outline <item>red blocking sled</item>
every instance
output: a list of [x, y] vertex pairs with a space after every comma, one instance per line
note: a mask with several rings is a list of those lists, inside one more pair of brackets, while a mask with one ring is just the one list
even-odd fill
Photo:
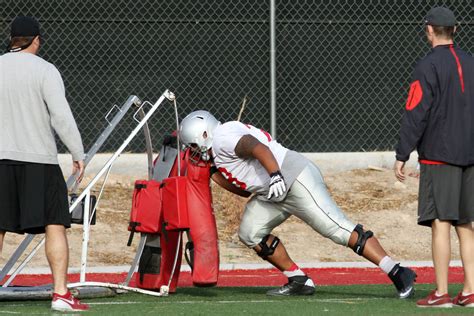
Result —
[[[176, 153], [174, 157], [174, 163], [169, 173], [169, 177], [162, 179], [161, 190], [162, 207], [161, 211], [164, 225], [158, 233], [149, 235], [149, 239], [159, 239], [159, 247], [146, 247], [140, 262], [139, 270], [136, 276], [136, 280], [138, 287], [146, 289], [157, 290], [163, 285], [167, 285], [172, 272], [176, 251], [179, 246], [179, 253], [177, 259], [177, 267], [170, 285], [171, 294], [176, 291], [182, 257], [182, 243], [178, 244], [178, 237], [184, 229], [189, 231], [190, 240], [187, 244], [192, 252], [190, 264], [192, 268], [192, 278], [195, 286], [212, 286], [217, 283], [219, 270], [219, 259], [217, 235], [217, 230], [212, 205], [210, 185], [210, 164], [202, 161], [195, 163], [188, 160], [189, 151], [181, 152], [179, 156], [181, 160], [181, 175], [178, 176]], [[155, 164], [164, 163], [159, 157], [155, 160]]]

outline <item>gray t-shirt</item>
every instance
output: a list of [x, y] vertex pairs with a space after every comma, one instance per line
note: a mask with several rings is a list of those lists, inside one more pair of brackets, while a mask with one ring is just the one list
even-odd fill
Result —
[[65, 91], [63, 81], [59, 72], [54, 65], [33, 54], [21, 52], [7, 53], [0, 57], [0, 160], [4, 159], [49, 164], [58, 164], [56, 143], [54, 137], [53, 128], [67, 148], [75, 161], [84, 160], [84, 151], [80, 134], [65, 96]]

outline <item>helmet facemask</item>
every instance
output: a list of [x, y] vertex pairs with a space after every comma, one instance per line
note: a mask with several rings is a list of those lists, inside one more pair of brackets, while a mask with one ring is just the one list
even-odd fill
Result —
[[190, 149], [190, 154], [189, 158], [192, 163], [197, 164], [204, 161], [205, 162], [209, 161], [211, 158], [210, 149], [208, 149], [204, 146], [198, 147], [198, 145], [194, 143], [195, 144], [184, 145], [187, 146], [185, 147]]

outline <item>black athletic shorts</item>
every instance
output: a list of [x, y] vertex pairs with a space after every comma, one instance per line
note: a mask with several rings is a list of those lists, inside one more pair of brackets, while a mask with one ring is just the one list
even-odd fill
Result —
[[432, 220], [437, 219], [447, 221], [451, 221], [453, 225], [460, 225], [469, 223], [474, 221], [474, 166], [466, 167], [462, 167], [444, 164], [445, 165], [435, 165], [421, 164], [420, 175], [419, 194], [418, 217], [418, 225], [431, 226]]
[[0, 230], [5, 231], [19, 233], [28, 233], [37, 234], [45, 232], [45, 226], [52, 224], [62, 225], [69, 229], [71, 223], [68, 203], [67, 188], [59, 165], [19, 162], [7, 160], [0, 160]]

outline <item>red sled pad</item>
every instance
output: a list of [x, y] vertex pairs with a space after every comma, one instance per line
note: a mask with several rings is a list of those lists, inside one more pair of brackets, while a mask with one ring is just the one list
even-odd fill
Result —
[[188, 204], [191, 211], [188, 213], [190, 225], [190, 236], [194, 246], [194, 259], [192, 271], [192, 278], [194, 286], [213, 286], [217, 284], [219, 271], [219, 256], [217, 228], [212, 205], [212, 198], [210, 186], [210, 167], [209, 163], [203, 163], [197, 164], [189, 163], [187, 166], [187, 176], [189, 181], [187, 187]]
[[[138, 287], [141, 288], [159, 291], [162, 285], [168, 285], [174, 266], [175, 258], [177, 259], [176, 266], [170, 286], [169, 291], [171, 293], [175, 293], [177, 286], [180, 273], [180, 269], [182, 257], [181, 255], [182, 249], [182, 242], [178, 243], [179, 235], [183, 232], [177, 231], [170, 231], [165, 233], [166, 237], [160, 236], [161, 255], [159, 261], [153, 263], [157, 269], [155, 271], [151, 271], [149, 264], [147, 267], [148, 271], [144, 272], [139, 270], [136, 274], [135, 279]], [[176, 257], [176, 252], [180, 253], [177, 258]], [[156, 267], [157, 264], [160, 267]]]
[[186, 176], [176, 176], [164, 179], [161, 185], [162, 191], [162, 201], [164, 224], [167, 230], [185, 230], [189, 229], [188, 209], [187, 196], [187, 182], [188, 180]]
[[129, 231], [147, 233], [159, 233], [162, 225], [162, 200], [160, 187], [161, 183], [153, 180], [136, 180], [132, 201], [132, 207], [128, 229]]

